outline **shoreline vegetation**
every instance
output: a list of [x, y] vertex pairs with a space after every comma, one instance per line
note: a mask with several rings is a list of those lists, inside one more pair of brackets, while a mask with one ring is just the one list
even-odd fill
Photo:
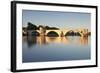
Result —
[[[40, 36], [42, 34], [40, 33], [39, 33], [35, 30], [41, 30], [44, 34], [46, 31], [47, 30], [60, 30], [60, 28], [47, 26], [43, 26], [41, 25], [37, 26], [34, 24], [30, 22], [28, 22], [27, 25], [27, 27], [22, 27], [22, 32], [23, 30], [22, 35], [24, 36], [28, 36], [28, 31], [32, 31], [31, 34], [31, 36]], [[61, 33], [61, 37], [66, 36], [81, 36], [79, 32], [75, 32], [72, 30], [71, 30], [64, 35], [62, 31]], [[44, 36], [52, 37], [56, 37], [60, 36], [56, 33], [58, 32], [52, 31], [50, 32], [46, 35]], [[91, 34], [91, 32], [88, 32], [86, 35], [86, 36], [90, 36]]]

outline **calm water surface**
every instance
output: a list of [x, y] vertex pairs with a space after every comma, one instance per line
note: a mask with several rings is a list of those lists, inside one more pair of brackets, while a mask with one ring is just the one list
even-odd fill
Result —
[[53, 37], [41, 36], [37, 37], [29, 36], [23, 36], [22, 51], [22, 59], [23, 63], [34, 62], [40, 62], [55, 61], [60, 61], [75, 60], [83, 60], [90, 59], [91, 54], [90, 50], [91, 52], [90, 37], [86, 38], [85, 38], [77, 36], [73, 36], [61, 37]]

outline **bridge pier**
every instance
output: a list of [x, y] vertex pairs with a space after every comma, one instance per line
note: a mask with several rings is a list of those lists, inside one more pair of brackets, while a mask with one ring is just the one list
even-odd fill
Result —
[[88, 29], [83, 29], [81, 32], [81, 37], [88, 37]]

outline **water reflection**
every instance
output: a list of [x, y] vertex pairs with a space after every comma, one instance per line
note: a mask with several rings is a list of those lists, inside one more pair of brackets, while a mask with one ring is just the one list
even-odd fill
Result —
[[87, 45], [89, 43], [88, 39], [89, 41], [88, 37], [84, 37], [74, 36], [60, 37], [55, 37], [41, 36], [23, 36], [23, 42], [27, 41], [28, 46], [32, 46], [37, 44], [40, 45], [53, 43], [57, 43], [60, 44], [58, 43], [65, 44], [72, 44], [70, 43], [74, 44], [83, 45]]
[[42, 62], [53, 61], [57, 61], [72, 60], [84, 60], [89, 59], [91, 58], [91, 54], [90, 41], [91, 40], [90, 37], [83, 37], [75, 36], [59, 37], [55, 37], [39, 36], [23, 36], [23, 41], [22, 46], [23, 44], [22, 48], [23, 46], [22, 50], [23, 48], [22, 52], [23, 56], [22, 54], [23, 58], [22, 56], [23, 60], [23, 63], [30, 62]]
[[82, 45], [87, 45], [88, 43], [88, 37], [80, 37], [78, 43]]

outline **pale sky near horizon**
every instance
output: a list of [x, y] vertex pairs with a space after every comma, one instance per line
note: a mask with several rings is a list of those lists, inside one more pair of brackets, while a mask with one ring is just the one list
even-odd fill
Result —
[[65, 12], [51, 11], [44, 11], [30, 10], [23, 10], [22, 13], [22, 22], [23, 26], [27, 26], [27, 23], [30, 22], [38, 26], [41, 25], [55, 27], [62, 28], [60, 29], [66, 28], [64, 29], [68, 28], [71, 29], [69, 28], [73, 29], [82, 28], [86, 28], [90, 30], [91, 28], [91, 14], [89, 13], [84, 13], [80, 12], [82, 13], [76, 12]]

